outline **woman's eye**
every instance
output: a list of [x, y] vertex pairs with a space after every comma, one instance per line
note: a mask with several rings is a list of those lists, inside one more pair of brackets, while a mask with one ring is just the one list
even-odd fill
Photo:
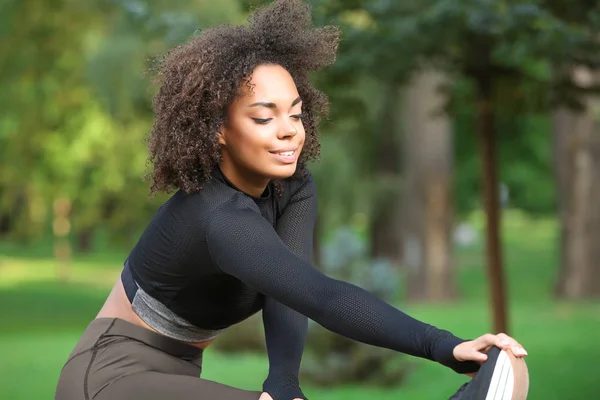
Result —
[[303, 113], [299, 114], [293, 115], [291, 117], [297, 120], [300, 120], [304, 118], [305, 116], [305, 114]]
[[273, 118], [260, 119], [262, 118], [251, 118], [258, 124], [266, 124]]

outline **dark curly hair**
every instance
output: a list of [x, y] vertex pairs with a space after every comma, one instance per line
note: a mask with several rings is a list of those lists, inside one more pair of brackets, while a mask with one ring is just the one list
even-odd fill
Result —
[[277, 64], [286, 69], [292, 76], [303, 101], [304, 125], [306, 133], [305, 145], [299, 160], [298, 173], [303, 172], [306, 161], [318, 158], [320, 151], [317, 130], [318, 120], [328, 113], [328, 98], [310, 84], [308, 73], [334, 63], [339, 40], [339, 30], [332, 26], [313, 28], [310, 6], [299, 0], [277, 0], [270, 5], [254, 10], [244, 26], [218, 26], [206, 30], [186, 43], [171, 50], [158, 61], [156, 80], [160, 87], [152, 103], [156, 118], [148, 138], [149, 150], [149, 162], [154, 166], [149, 175], [152, 182], [151, 193], [181, 189], [188, 193], [199, 190], [221, 158], [217, 135], [220, 128], [226, 121], [227, 109], [233, 100], [242, 93], [243, 83], [248, 86], [254, 69], [262, 64]]

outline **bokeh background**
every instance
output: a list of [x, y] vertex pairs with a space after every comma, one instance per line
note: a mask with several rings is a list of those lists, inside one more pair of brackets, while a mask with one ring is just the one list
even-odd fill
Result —
[[[600, 8], [594, 0], [423, 0], [416, 2], [373, 0], [312, 0], [315, 24], [340, 24], [344, 35], [336, 65], [314, 75], [315, 84], [331, 98], [331, 117], [322, 123], [322, 160], [310, 166], [319, 188], [320, 213], [315, 234], [315, 265], [331, 275], [355, 282], [418, 318], [467, 338], [502, 329], [526, 345], [531, 381], [530, 399], [600, 399], [600, 101], [596, 95], [600, 86]], [[1, 0], [0, 15], [0, 399], [52, 399], [60, 368], [84, 329], [99, 310], [130, 248], [166, 196], [148, 197], [145, 137], [152, 123], [151, 97], [155, 89], [147, 72], [158, 55], [214, 24], [244, 22], [249, 9], [261, 1], [210, 0]], [[467, 379], [437, 364], [351, 342], [312, 324], [302, 369], [302, 385], [310, 399], [446, 399]], [[259, 315], [233, 328], [206, 353], [203, 377], [257, 391], [268, 371]]]

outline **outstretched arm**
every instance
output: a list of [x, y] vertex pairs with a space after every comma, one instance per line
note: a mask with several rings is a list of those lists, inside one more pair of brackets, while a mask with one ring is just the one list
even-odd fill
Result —
[[419, 321], [398, 310], [370, 293], [355, 285], [328, 277], [316, 269], [307, 261], [293, 253], [279, 237], [273, 227], [254, 210], [249, 207], [225, 207], [213, 215], [207, 231], [207, 244], [214, 262], [225, 273], [232, 275], [256, 290], [292, 309], [312, 319], [327, 329], [357, 341], [436, 361], [461, 373], [478, 371], [479, 365], [473, 362], [459, 362], [453, 355], [453, 348], [463, 341], [450, 333]]

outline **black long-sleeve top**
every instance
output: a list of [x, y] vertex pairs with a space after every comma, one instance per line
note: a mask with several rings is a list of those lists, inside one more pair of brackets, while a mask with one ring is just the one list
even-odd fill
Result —
[[244, 320], [262, 309], [269, 362], [269, 373], [262, 388], [276, 400], [288, 400], [304, 397], [298, 381], [298, 374], [307, 332], [307, 317], [332, 331], [361, 342], [436, 361], [461, 373], [474, 372], [478, 369], [477, 363], [457, 361], [453, 355], [453, 348], [463, 341], [448, 332], [416, 320], [355, 285], [328, 277], [311, 266], [313, 229], [317, 210], [316, 185], [309, 174], [303, 179], [289, 179], [284, 182], [282, 197], [275, 196], [271, 184], [260, 198], [252, 197], [235, 188], [217, 168], [212, 179], [205, 184], [202, 190], [192, 194], [177, 192], [160, 209], [143, 234], [128, 258], [128, 266], [138, 286], [180, 318], [202, 329], [219, 330]]

